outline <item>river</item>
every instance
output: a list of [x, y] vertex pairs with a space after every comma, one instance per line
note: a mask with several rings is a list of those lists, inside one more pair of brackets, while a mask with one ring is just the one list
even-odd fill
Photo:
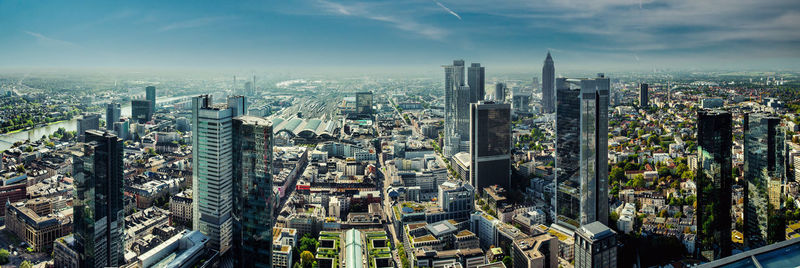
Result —
[[[1, 134], [0, 137], [0, 152], [10, 149], [14, 142], [29, 140], [33, 141], [41, 139], [42, 136], [46, 136], [56, 132], [59, 128], [63, 128], [67, 131], [77, 131], [77, 117], [70, 120], [60, 122], [50, 125], [38, 127], [32, 129], [13, 133]], [[131, 117], [131, 106], [129, 101], [121, 106], [121, 116], [126, 117]], [[177, 97], [170, 97], [158, 99], [158, 103], [168, 102], [189, 96], [179, 96]], [[103, 111], [101, 118], [105, 119], [105, 114]]]

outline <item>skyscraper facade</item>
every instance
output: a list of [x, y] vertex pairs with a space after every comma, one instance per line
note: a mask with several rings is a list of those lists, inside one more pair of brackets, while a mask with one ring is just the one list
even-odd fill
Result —
[[272, 190], [272, 162], [273, 158], [272, 149], [273, 145], [272, 124], [267, 120], [259, 117], [247, 116], [240, 116], [233, 119], [233, 152], [234, 192], [234, 207], [233, 211], [234, 223], [234, 244], [236, 255], [236, 267], [271, 267], [272, 233], [274, 215], [273, 211], [276, 200]]
[[75, 182], [75, 188], [73, 204], [74, 212], [74, 233], [76, 241], [76, 251], [79, 256], [81, 267], [104, 267], [119, 266], [124, 264], [124, 244], [123, 173], [123, 150], [122, 141], [113, 134], [96, 130], [88, 130], [85, 135], [85, 141], [80, 151], [73, 152], [73, 170]]
[[242, 96], [229, 96], [227, 100], [228, 108], [232, 109], [232, 117], [242, 116], [247, 114], [247, 102], [246, 97]]
[[371, 115], [372, 113], [373, 97], [373, 93], [370, 91], [363, 92], [356, 92], [356, 112], [361, 115]]
[[452, 157], [455, 153], [459, 152], [459, 145], [462, 137], [453, 137], [457, 135], [456, 126], [456, 92], [460, 87], [464, 85], [464, 60], [454, 60], [452, 65], [444, 65], [445, 75], [444, 94], [445, 92], [445, 122], [444, 133], [445, 139], [443, 148], [445, 156]]
[[497, 83], [495, 86], [494, 99], [495, 101], [500, 102], [504, 102], [505, 100], [505, 85], [502, 83]]
[[571, 229], [596, 221], [608, 224], [608, 168], [607, 164], [608, 124], [608, 90], [610, 86], [610, 80], [601, 74], [595, 79], [574, 79], [560, 78], [556, 80], [557, 89], [556, 116], [556, 182], [557, 186], [556, 201], [556, 223]]
[[77, 119], [77, 130], [76, 132], [78, 137], [78, 141], [85, 141], [85, 135], [86, 131], [91, 130], [96, 130], [100, 129], [99, 124], [99, 120], [100, 116], [97, 114], [84, 114], [82, 117]]
[[468, 85], [470, 88], [470, 102], [473, 103], [484, 100], [485, 96], [485, 67], [481, 67], [479, 63], [472, 63], [468, 70]]
[[511, 105], [489, 102], [479, 102], [471, 105], [470, 122], [470, 179], [472, 184], [478, 191], [491, 185], [499, 185], [509, 190], [511, 182]]
[[574, 231], [574, 268], [594, 268], [596, 267], [609, 268], [617, 267], [617, 249], [616, 232], [600, 222], [595, 222], [584, 225]]
[[[762, 113], [744, 114], [744, 177], [746, 181], [745, 188], [744, 227], [744, 241], [746, 246], [753, 248], [762, 246], [784, 240], [785, 236], [785, 224], [780, 212], [775, 213], [781, 206], [781, 193], [780, 189], [785, 173], [785, 131], [780, 125], [780, 118]], [[778, 187], [777, 191], [771, 188]]]
[[140, 124], [143, 124], [149, 121], [151, 121], [153, 113], [151, 101], [147, 100], [131, 100], [131, 115], [133, 120]]
[[648, 107], [649, 105], [649, 86], [647, 83], [643, 83], [640, 85], [639, 100], [640, 107]]
[[554, 63], [549, 51], [543, 64], [542, 75], [542, 108], [544, 113], [553, 113], [555, 110], [555, 77]]
[[192, 204], [193, 215], [193, 229], [198, 230], [210, 238], [209, 247], [217, 251], [222, 255], [232, 246], [232, 222], [231, 211], [233, 206], [232, 135], [232, 119], [233, 111], [225, 105], [213, 106], [212, 97], [207, 94], [192, 98], [192, 185], [195, 198]]
[[695, 248], [697, 257], [709, 260], [714, 260], [730, 256], [731, 252], [731, 220], [732, 168], [731, 157], [732, 135], [731, 114], [725, 111], [705, 109], [698, 111], [697, 132], [698, 165], [695, 184], [698, 190], [696, 215], [697, 229], [696, 244]]
[[150, 101], [150, 111], [151, 117], [156, 110], [156, 87], [154, 86], [147, 86], [146, 89], [146, 100]]
[[106, 129], [113, 131], [114, 129], [114, 123], [119, 122], [121, 114], [121, 107], [119, 103], [109, 103], [107, 104], [106, 115]]

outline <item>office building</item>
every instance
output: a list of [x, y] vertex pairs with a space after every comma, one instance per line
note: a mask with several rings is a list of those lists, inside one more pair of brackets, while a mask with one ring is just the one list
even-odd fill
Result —
[[[463, 104], [464, 100], [456, 101], [460, 98], [464, 98], [464, 92], [459, 93], [464, 85], [464, 60], [454, 60], [452, 65], [447, 65], [443, 66], [445, 71], [445, 83], [444, 87], [445, 99], [445, 120], [444, 134], [445, 138], [444, 145], [444, 153], [446, 157], [452, 157], [455, 153], [459, 152], [459, 146], [462, 139], [467, 139], [459, 134], [458, 127], [458, 104]], [[467, 89], [467, 104], [469, 101], [469, 95]], [[468, 133], [465, 129], [464, 134]], [[468, 103], [465, 109], [468, 109]]]
[[360, 115], [372, 115], [373, 98], [373, 94], [370, 90], [365, 92], [356, 92], [356, 112]]
[[215, 261], [216, 254], [207, 252], [206, 245], [209, 240], [207, 236], [196, 230], [183, 230], [160, 244], [138, 256], [134, 259], [136, 267], [173, 267], [177, 268], [204, 267], [208, 266]]
[[485, 99], [485, 67], [481, 67], [479, 63], [472, 63], [468, 70], [468, 79], [467, 83], [470, 88], [470, 103], [476, 103]]
[[6, 203], [5, 222], [6, 229], [17, 236], [20, 240], [25, 242], [33, 251], [40, 252], [49, 252], [55, 239], [67, 234], [71, 231], [71, 227], [72, 223], [70, 218], [61, 214], [54, 214], [52, 210], [50, 201], [45, 198], [38, 198], [26, 202]]
[[247, 102], [246, 97], [242, 96], [232, 96], [228, 97], [227, 101], [228, 109], [229, 107], [232, 111], [232, 117], [243, 116], [241, 115], [246, 115], [248, 110], [247, 107]]
[[557, 78], [556, 83], [557, 88], [556, 115], [556, 180], [556, 223], [571, 229], [596, 221], [607, 224], [608, 220], [608, 162], [607, 158], [608, 130], [608, 90], [611, 82], [600, 73], [596, 79], [579, 79]]
[[558, 254], [559, 240], [555, 237], [547, 233], [545, 233], [532, 237], [528, 237], [514, 241], [513, 254], [513, 267], [530, 268], [558, 268]]
[[234, 225], [234, 245], [237, 256], [234, 260], [239, 267], [270, 267], [272, 260], [271, 254], [272, 248], [272, 229], [274, 216], [273, 213], [276, 200], [272, 190], [273, 146], [272, 126], [271, 122], [263, 118], [250, 116], [240, 116], [233, 119], [233, 153], [234, 191], [234, 207], [233, 211]]
[[511, 185], [511, 110], [510, 105], [483, 101], [478, 103], [472, 104], [470, 116], [470, 156], [471, 160], [470, 167], [470, 183], [477, 189], [482, 189], [491, 185], [497, 185], [508, 189]]
[[755, 249], [750, 250], [731, 256], [718, 260], [698, 265], [698, 268], [736, 267], [796, 267], [800, 260], [800, 238], [793, 239], [779, 242]]
[[151, 101], [147, 100], [131, 100], [131, 115], [133, 120], [140, 124], [143, 124], [147, 122], [151, 121], [153, 113]]
[[192, 98], [192, 171], [192, 182], [194, 199], [192, 205], [192, 225], [194, 230], [198, 230], [209, 237], [209, 247], [219, 252], [220, 255], [225, 254], [231, 246], [233, 224], [231, 214], [233, 203], [232, 189], [233, 185], [232, 144], [232, 119], [233, 111], [225, 105], [213, 105], [212, 97], [208, 95], [203, 95]]
[[86, 138], [81, 151], [74, 152], [73, 163], [73, 169], [75, 189], [75, 196], [73, 201], [75, 250], [79, 256], [81, 267], [97, 267], [118, 266], [124, 264], [124, 242], [123, 173], [123, 151], [122, 140], [112, 134], [89, 129], [86, 133]]
[[146, 95], [145, 100], [150, 101], [150, 111], [151, 117], [156, 110], [156, 90], [155, 86], [147, 86], [146, 89]]
[[244, 85], [244, 92], [240, 93], [243, 94], [248, 94], [253, 91], [253, 83], [249, 81], [246, 81]]
[[548, 52], [546, 58], [543, 65], [542, 74], [542, 107], [543, 113], [551, 113], [555, 112], [555, 102], [556, 100], [554, 95], [555, 93], [555, 76], [554, 63], [549, 51]]
[[54, 267], [65, 268], [80, 268], [80, 255], [75, 251], [76, 247], [76, 241], [74, 236], [75, 235], [71, 234], [64, 237], [61, 237], [53, 241], [53, 261]]
[[79, 141], [85, 141], [85, 132], [89, 130], [99, 130], [99, 122], [100, 116], [96, 114], [86, 114], [77, 119], [77, 136]]
[[640, 85], [639, 98], [639, 106], [643, 108], [645, 108], [649, 106], [649, 86], [647, 83], [643, 83]]
[[695, 183], [698, 190], [696, 211], [697, 233], [695, 250], [698, 258], [709, 260], [714, 260], [726, 257], [731, 254], [731, 220], [732, 168], [731, 157], [732, 133], [731, 114], [725, 111], [717, 110], [699, 110], [697, 124], [697, 145], [698, 153], [697, 170]]
[[124, 119], [124, 121], [114, 122], [113, 125], [113, 130], [120, 139], [125, 140], [129, 140], [130, 138], [130, 120]]
[[114, 123], [119, 122], [121, 114], [121, 105], [118, 103], [109, 103], [107, 104], [106, 113], [106, 129], [111, 130], [109, 131], [114, 131]]
[[592, 223], [584, 225], [574, 231], [574, 239], [575, 243], [574, 250], [574, 267], [579, 268], [610, 268], [617, 267], [617, 250], [616, 233], [605, 225], [597, 221]]
[[511, 90], [511, 106], [515, 113], [526, 114], [531, 112], [531, 104], [532, 92], [521, 88], [516, 87]]
[[705, 98], [701, 100], [701, 107], [704, 109], [711, 109], [722, 108], [724, 105], [724, 100], [720, 98]]
[[494, 99], [496, 102], [500, 102], [501, 103], [505, 101], [505, 85], [502, 83], [497, 83], [495, 86]]
[[[785, 131], [780, 125], [781, 118], [767, 114], [753, 113], [744, 115], [744, 175], [745, 181], [744, 234], [744, 241], [746, 246], [754, 248], [784, 240], [785, 236], [785, 223], [782, 219], [780, 191], [774, 193], [770, 191], [770, 184], [781, 184], [785, 174]], [[779, 202], [769, 202], [775, 199]]]

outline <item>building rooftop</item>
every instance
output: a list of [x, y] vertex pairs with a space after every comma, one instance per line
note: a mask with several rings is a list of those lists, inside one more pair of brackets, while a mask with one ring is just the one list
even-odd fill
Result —
[[701, 268], [714, 267], [746, 268], [753, 267], [796, 267], [800, 261], [800, 238], [795, 238], [744, 252], [697, 266]]
[[583, 234], [584, 236], [593, 240], [600, 240], [607, 237], [615, 235], [614, 231], [609, 228], [598, 221], [582, 226], [576, 231]]

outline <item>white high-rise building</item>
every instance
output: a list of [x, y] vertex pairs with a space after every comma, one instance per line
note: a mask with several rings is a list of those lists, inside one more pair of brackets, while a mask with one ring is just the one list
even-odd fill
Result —
[[208, 95], [201, 95], [192, 99], [193, 116], [192, 121], [192, 157], [193, 175], [192, 180], [194, 200], [192, 205], [193, 215], [193, 229], [198, 230], [210, 238], [209, 247], [219, 251], [219, 255], [224, 253], [232, 246], [232, 220], [231, 213], [233, 204], [232, 195], [233, 174], [232, 169], [232, 118], [234, 112], [225, 105], [213, 106], [212, 97]]

